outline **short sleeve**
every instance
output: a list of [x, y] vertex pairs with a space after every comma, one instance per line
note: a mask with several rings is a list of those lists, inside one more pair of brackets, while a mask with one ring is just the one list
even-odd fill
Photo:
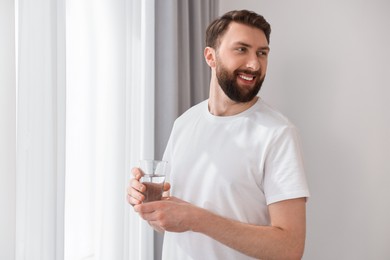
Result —
[[271, 142], [269, 144], [266, 157], [264, 171], [264, 189], [267, 205], [284, 200], [310, 196], [304, 169], [301, 147], [297, 130], [295, 126], [286, 126], [276, 131]]

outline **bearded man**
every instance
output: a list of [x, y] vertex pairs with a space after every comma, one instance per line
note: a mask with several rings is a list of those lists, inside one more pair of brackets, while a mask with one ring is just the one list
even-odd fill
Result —
[[134, 177], [129, 184], [127, 199], [134, 207], [135, 211], [157, 231], [165, 232], [163, 248], [163, 259], [171, 260], [196, 259], [301, 259], [304, 252], [306, 219], [306, 200], [309, 196], [303, 165], [297, 129], [287, 118], [264, 102], [258, 94], [266, 75], [269, 51], [270, 26], [263, 16], [247, 10], [229, 12], [210, 24], [206, 32], [206, 47], [204, 51], [204, 57], [212, 72], [209, 99], [191, 108], [176, 120], [163, 159], [168, 161], [169, 183], [164, 187], [168, 194], [160, 201], [142, 203], [146, 187], [139, 181], [141, 174], [138, 168], [133, 169]]

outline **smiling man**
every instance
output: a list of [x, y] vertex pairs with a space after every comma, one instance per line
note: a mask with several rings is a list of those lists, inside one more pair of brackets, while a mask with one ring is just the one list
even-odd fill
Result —
[[[215, 46], [215, 43], [209, 43], [215, 47], [207, 47], [205, 51], [205, 57], [211, 61], [210, 66], [216, 65], [216, 75], [219, 85], [226, 95], [232, 100], [238, 102], [247, 102], [253, 100], [256, 96], [260, 89], [265, 77], [265, 73], [267, 66], [267, 58], [269, 51], [268, 42], [264, 33], [259, 32], [258, 28], [253, 28], [237, 23], [232, 23], [223, 38], [223, 42], [221, 42], [219, 47]], [[238, 68], [230, 72], [228, 67], [238, 66]], [[223, 59], [230, 62], [224, 66]], [[249, 37], [246, 35], [256, 35], [256, 37]], [[243, 88], [240, 88], [239, 84], [243, 85]], [[238, 42], [237, 39], [243, 39]]]
[[306, 219], [305, 215], [306, 199], [309, 195], [303, 167], [298, 135], [295, 126], [280, 113], [269, 106], [257, 95], [266, 76], [269, 48], [270, 25], [262, 16], [250, 11], [243, 10], [229, 12], [210, 24], [206, 32], [206, 47], [204, 53], [205, 59], [212, 71], [209, 99], [191, 108], [176, 120], [163, 158], [169, 162], [169, 183], [164, 187], [169, 194], [160, 201], [143, 203], [145, 186], [139, 182], [141, 175], [139, 169], [133, 169], [134, 176], [128, 188], [128, 202], [134, 206], [135, 211], [157, 231], [165, 231], [163, 250], [163, 259], [171, 260], [202, 259], [301, 259], [304, 250]]

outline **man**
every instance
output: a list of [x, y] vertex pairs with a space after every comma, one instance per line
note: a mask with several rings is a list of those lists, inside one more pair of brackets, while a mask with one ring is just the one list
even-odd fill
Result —
[[301, 259], [304, 249], [306, 220], [305, 215], [306, 199], [309, 195], [304, 173], [296, 128], [282, 115], [267, 105], [257, 95], [265, 78], [269, 51], [270, 26], [261, 15], [244, 10], [229, 12], [209, 25], [206, 34], [205, 60], [212, 70], [209, 99], [191, 108], [176, 120], [163, 158], [169, 162], [169, 183], [163, 188], [171, 194], [160, 201], [141, 204], [145, 187], [139, 181], [141, 175], [139, 169], [133, 169], [134, 176], [128, 189], [128, 202], [134, 206], [134, 210], [156, 230], [165, 232], [163, 251], [163, 259], [172, 260], [195, 259]]

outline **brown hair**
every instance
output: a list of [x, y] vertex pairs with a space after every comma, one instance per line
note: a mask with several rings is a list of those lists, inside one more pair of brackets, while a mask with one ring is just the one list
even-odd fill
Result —
[[208, 27], [206, 31], [206, 46], [214, 48], [214, 49], [219, 46], [219, 40], [223, 35], [226, 31], [228, 27], [231, 22], [235, 22], [254, 27], [258, 28], [264, 32], [268, 43], [270, 42], [270, 37], [271, 29], [270, 24], [266, 21], [264, 17], [254, 12], [246, 10], [236, 10], [228, 12], [221, 17], [213, 21]]

